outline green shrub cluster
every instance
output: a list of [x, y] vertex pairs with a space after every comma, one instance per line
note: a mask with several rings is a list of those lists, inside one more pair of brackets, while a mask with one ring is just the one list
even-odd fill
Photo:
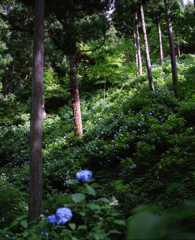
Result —
[[[74, 178], [76, 172], [80, 169], [89, 169], [93, 172], [94, 180], [91, 187], [96, 188], [96, 199], [93, 195], [87, 196], [87, 204], [92, 204], [94, 199], [99, 207], [92, 205], [85, 206], [84, 201], [78, 206], [74, 205], [74, 209], [84, 208], [89, 217], [92, 230], [100, 220], [94, 217], [96, 211], [100, 209], [101, 214], [105, 214], [113, 195], [118, 200], [118, 204], [114, 208], [121, 220], [130, 219], [134, 215], [132, 209], [141, 204], [153, 204], [157, 209], [154, 214], [147, 208], [142, 208], [137, 216], [134, 224], [129, 228], [133, 231], [132, 236], [136, 237], [137, 222], [143, 217], [143, 219], [149, 218], [147, 228], [153, 233], [148, 237], [157, 236], [154, 229], [170, 217], [170, 213], [165, 210], [177, 206], [186, 199], [190, 200], [194, 199], [194, 167], [195, 146], [194, 135], [194, 94], [193, 90], [194, 58], [182, 57], [177, 60], [178, 69], [181, 79], [178, 89], [178, 98], [174, 97], [171, 79], [169, 75], [170, 59], [166, 59], [164, 66], [153, 65], [155, 72], [154, 82], [155, 86], [155, 93], [148, 92], [148, 84], [144, 76], [139, 79], [135, 77], [127, 81], [125, 89], [119, 89], [113, 86], [106, 90], [106, 98], [103, 99], [103, 89], [87, 92], [81, 91], [81, 106], [84, 136], [80, 139], [75, 139], [73, 131], [73, 117], [70, 102], [69, 93], [65, 96], [54, 72], [46, 72], [45, 78], [48, 83], [44, 90], [47, 117], [43, 122], [43, 213], [46, 217], [62, 205], [73, 204], [71, 196], [78, 193], [86, 194], [86, 186], [68, 184], [70, 179]], [[24, 95], [19, 91], [14, 98], [4, 102], [0, 102], [0, 106], [5, 114], [1, 114], [0, 127], [0, 167], [0, 191], [3, 196], [0, 200], [0, 227], [2, 236], [10, 233], [27, 234], [24, 239], [34, 234], [39, 234], [41, 228], [45, 229], [46, 223], [41, 222], [29, 229], [26, 220], [28, 200], [29, 148], [30, 124], [30, 106], [29, 95], [23, 102]], [[82, 217], [75, 209], [76, 219], [68, 228], [57, 226], [53, 227], [48, 225], [43, 232], [49, 232], [53, 240], [63, 232], [64, 236], [74, 237], [79, 239], [83, 230], [86, 239], [91, 237], [90, 231], [97, 233], [97, 229], [88, 231], [81, 229], [77, 232]], [[105, 221], [100, 224], [104, 230], [94, 239], [104, 239], [109, 238], [108, 232], [113, 229], [124, 234], [126, 227], [116, 223], [113, 228], [109, 226], [115, 215], [106, 215]], [[165, 230], [159, 234], [162, 239], [166, 237], [171, 239], [170, 225], [163, 225]], [[111, 239], [118, 239], [117, 232], [111, 232]], [[107, 199], [104, 203], [99, 202], [98, 198]], [[194, 219], [190, 217], [186, 222], [193, 223]], [[177, 226], [177, 219], [173, 216], [173, 221]], [[11, 225], [15, 218], [19, 219], [15, 223]], [[41, 234], [40, 239], [47, 237]], [[164, 216], [157, 218], [155, 214]], [[193, 206], [187, 203], [187, 208]], [[11, 201], [6, 198], [7, 194]], [[165, 216], [161, 214], [165, 211]], [[189, 231], [185, 229], [185, 234]], [[55, 97], [55, 101], [51, 98]]]

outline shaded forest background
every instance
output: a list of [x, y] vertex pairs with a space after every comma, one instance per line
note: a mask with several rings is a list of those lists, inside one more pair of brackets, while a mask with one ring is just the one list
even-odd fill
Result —
[[[0, 233], [1, 239], [156, 239], [194, 239], [195, 207], [194, 203], [195, 173], [195, 132], [194, 128], [195, 110], [195, 95], [194, 91], [195, 71], [195, 7], [193, 2], [185, 6], [183, 1], [174, 0], [120, 1], [45, 1], [44, 14], [44, 46], [43, 91], [41, 98], [42, 127], [41, 148], [42, 155], [37, 162], [42, 164], [42, 191], [40, 185], [35, 185], [41, 199], [36, 202], [40, 209], [37, 215], [30, 218], [34, 224], [29, 221], [29, 212], [35, 210], [29, 202], [30, 194], [34, 194], [29, 184], [36, 175], [35, 170], [29, 175], [29, 166], [33, 161], [34, 157], [31, 150], [32, 132], [31, 122], [33, 117], [31, 97], [33, 73], [36, 72], [33, 60], [35, 53], [33, 46], [37, 40], [34, 28], [35, 8], [36, 2], [19, 0], [11, 1], [2, 0], [0, 4], [0, 98]], [[63, 206], [70, 208], [74, 217], [64, 226], [48, 224], [47, 217]], [[87, 184], [75, 180], [76, 173], [82, 169], [87, 169], [94, 175]], [[170, 10], [170, 17], [168, 13], [167, 5]]]

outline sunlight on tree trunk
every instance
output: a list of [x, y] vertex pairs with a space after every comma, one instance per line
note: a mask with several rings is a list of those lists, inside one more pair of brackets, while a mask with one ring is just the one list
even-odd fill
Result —
[[180, 56], [180, 52], [179, 39], [178, 32], [177, 35], [177, 51], [179, 58]]
[[158, 32], [159, 42], [160, 56], [160, 62], [162, 66], [164, 58], [163, 55], [162, 38], [161, 31], [160, 22], [160, 18], [158, 15]]
[[79, 88], [78, 85], [78, 78], [77, 74], [78, 60], [76, 56], [76, 52], [75, 50], [75, 54], [70, 56], [70, 78], [71, 94], [72, 106], [73, 110], [74, 128], [74, 133], [76, 137], [81, 137], [83, 134], [82, 126], [82, 122], [80, 106]]
[[[167, 22], [169, 36], [169, 40], [170, 50], [171, 58], [172, 72], [173, 84], [175, 87], [178, 83], [178, 78], [177, 73], [176, 60], [175, 55], [174, 42], [173, 37], [172, 26], [170, 14], [169, 1], [170, 0], [164, 0], [166, 12]], [[174, 86], [174, 91], [176, 97], [177, 95], [177, 90]]]
[[[136, 37], [135, 28], [133, 25], [133, 33], [134, 47], [136, 49], [135, 58], [136, 67], [138, 68], [138, 55], [137, 44]], [[129, 61], [129, 55], [128, 57], [128, 63]]]
[[138, 61], [139, 71], [139, 75], [142, 75], [142, 66], [141, 53], [140, 46], [139, 31], [138, 21], [137, 12], [135, 16], [136, 22], [136, 35], [137, 45], [136, 43], [137, 47]]
[[35, 0], [35, 12], [34, 35], [33, 60], [32, 86], [31, 107], [30, 137], [30, 163], [29, 186], [29, 221], [34, 220], [41, 215], [42, 211], [42, 111], [43, 89], [43, 78], [44, 56], [44, 0]]
[[148, 44], [147, 36], [146, 32], [145, 21], [144, 14], [143, 5], [142, 3], [140, 4], [141, 18], [142, 22], [143, 34], [144, 41], [146, 54], [146, 60], [147, 68], [149, 83], [149, 89], [152, 91], [154, 91], [154, 86], [153, 82], [152, 73], [150, 59]]

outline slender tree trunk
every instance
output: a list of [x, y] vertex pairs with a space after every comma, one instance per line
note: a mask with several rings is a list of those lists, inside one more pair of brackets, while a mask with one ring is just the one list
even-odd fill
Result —
[[179, 41], [178, 32], [177, 35], [177, 51], [179, 58], [180, 56], [180, 50]]
[[146, 31], [145, 22], [144, 13], [142, 1], [141, 2], [140, 7], [141, 15], [142, 25], [143, 31], [143, 35], [145, 47], [146, 55], [146, 62], [148, 75], [149, 83], [149, 89], [152, 91], [154, 91], [154, 86], [153, 82], [152, 73], [150, 59], [148, 44], [147, 36]]
[[29, 187], [29, 221], [34, 220], [41, 215], [42, 211], [42, 111], [43, 89], [43, 76], [44, 54], [44, 0], [35, 0], [35, 12], [34, 35], [33, 60], [32, 86], [31, 107], [30, 137], [30, 164]]
[[162, 41], [161, 31], [160, 22], [160, 18], [158, 15], [158, 31], [159, 41], [160, 55], [160, 62], [162, 66], [164, 58], [163, 56], [163, 52]]
[[139, 70], [139, 75], [142, 75], [142, 66], [141, 53], [140, 46], [139, 31], [138, 20], [137, 13], [135, 14], [136, 24], [136, 35], [137, 45], [136, 43], [137, 47], [138, 62]]
[[[169, 0], [164, 0], [166, 12], [167, 22], [169, 37], [170, 52], [171, 56], [172, 73], [173, 83], [174, 86], [178, 84], [178, 80], [177, 71], [176, 62], [175, 53], [174, 44], [172, 28], [171, 18], [170, 15]], [[177, 96], [177, 92], [176, 88], [174, 88], [175, 96]]]
[[72, 106], [73, 110], [74, 128], [74, 133], [76, 137], [81, 137], [83, 134], [82, 126], [82, 122], [80, 106], [80, 99], [79, 94], [78, 79], [77, 74], [78, 60], [76, 54], [77, 56], [77, 52], [76, 49], [74, 55], [71, 55], [70, 58], [70, 78], [71, 94]]
[[[134, 25], [133, 27], [133, 32], [134, 46], [135, 50], [136, 48], [135, 59], [136, 66], [138, 69], [139, 64], [138, 66], [138, 53], [137, 46], [136, 35]], [[129, 54], [128, 56], [128, 64], [129, 62]]]

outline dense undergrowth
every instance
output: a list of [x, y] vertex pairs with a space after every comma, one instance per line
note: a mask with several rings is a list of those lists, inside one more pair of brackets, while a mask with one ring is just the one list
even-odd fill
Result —
[[[147, 76], [144, 75], [138, 78], [132, 75], [125, 82], [125, 88], [114, 86], [109, 87], [106, 91], [106, 96], [104, 100], [104, 89], [86, 89], [80, 92], [82, 116], [84, 135], [81, 139], [75, 139], [73, 132], [73, 119], [69, 92], [62, 89], [58, 84], [55, 74], [47, 71], [45, 75], [45, 88], [44, 92], [47, 117], [43, 122], [43, 213], [45, 217], [55, 212], [57, 208], [65, 205], [72, 204], [72, 194], [84, 191], [86, 186], [79, 184], [70, 181], [80, 169], [89, 169], [94, 174], [88, 201], [97, 202], [96, 206], [84, 211], [83, 216], [78, 214], [79, 206], [75, 207], [72, 222], [77, 225], [69, 225], [69, 230], [55, 226], [55, 232], [50, 225], [46, 230], [56, 240], [61, 231], [69, 239], [93, 239], [90, 231], [84, 228], [76, 231], [76, 226], [84, 224], [81, 219], [85, 214], [89, 214], [88, 221], [92, 223], [91, 230], [102, 233], [93, 238], [96, 239], [124, 239], [127, 220], [131, 222], [127, 239], [133, 239], [140, 232], [136, 230], [138, 225], [149, 221], [144, 233], [152, 239], [158, 235], [153, 230], [147, 235], [149, 230], [163, 225], [166, 232], [158, 232], [160, 239], [172, 239], [171, 236], [179, 236], [177, 228], [173, 228], [173, 233], [169, 232], [168, 219], [173, 219], [173, 225], [177, 222], [183, 226], [187, 225], [189, 228], [195, 221], [194, 215], [195, 169], [195, 98], [194, 85], [195, 75], [195, 59], [193, 55], [182, 55], [177, 61], [179, 83], [178, 88], [178, 98], [176, 99], [173, 94], [170, 58], [166, 59], [163, 65], [153, 64], [152, 68], [154, 80], [155, 92], [149, 92]], [[28, 208], [29, 146], [30, 122], [30, 91], [26, 90], [10, 96], [7, 101], [0, 101], [1, 116], [0, 121], [0, 167], [0, 227], [2, 236], [12, 234], [21, 233], [28, 228], [26, 220]], [[96, 230], [94, 221], [97, 217], [97, 227], [100, 217], [106, 219], [105, 215], [97, 214], [92, 216], [87, 211], [95, 212], [97, 207], [101, 213], [104, 211], [111, 212], [110, 218], [104, 224], [104, 231]], [[185, 199], [194, 201], [185, 203], [178, 211], [181, 215], [177, 214], [169, 209], [182, 205]], [[154, 207], [139, 207], [134, 221], [132, 219], [134, 215], [133, 209], [138, 206], [149, 204]], [[33, 229], [30, 234], [16, 239], [38, 239], [37, 235], [31, 238]], [[108, 206], [114, 199], [118, 200], [117, 206]], [[111, 224], [116, 215], [119, 220], [115, 225]], [[75, 203], [84, 205], [84, 198]], [[18, 222], [11, 225], [12, 221], [18, 217]], [[46, 238], [46, 235], [40, 235], [39, 239]], [[111, 228], [115, 229], [109, 234], [103, 234], [108, 233]], [[189, 236], [194, 236], [188, 228]], [[104, 198], [104, 204], [99, 200]], [[94, 196], [92, 188], [96, 191]], [[42, 228], [40, 224], [37, 229]], [[184, 221], [185, 216], [188, 220]], [[17, 227], [21, 221], [20, 227]]]

